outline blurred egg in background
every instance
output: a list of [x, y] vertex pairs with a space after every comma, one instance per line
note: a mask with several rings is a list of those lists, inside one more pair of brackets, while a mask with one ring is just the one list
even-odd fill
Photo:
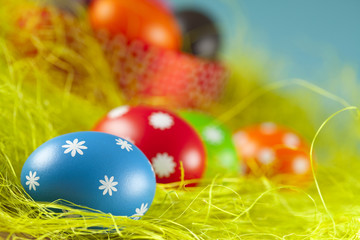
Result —
[[[353, 110], [360, 104], [358, 75], [360, 59], [359, 1], [349, 0], [341, 2], [320, 0], [315, 1], [203, 0], [43, 0], [14, 0], [5, 2], [0, 9], [0, 43], [0, 123], [6, 128], [0, 128], [0, 183], [2, 187], [0, 205], [0, 222], [12, 223], [4, 232], [27, 234], [32, 238], [51, 238], [56, 235], [76, 238], [70, 234], [90, 234], [93, 226], [115, 227], [119, 237], [154, 238], [217, 238], [224, 232], [228, 238], [254, 234], [256, 239], [268, 236], [302, 236], [339, 237], [336, 233], [359, 236], [358, 228], [346, 225], [357, 222], [360, 213], [358, 180], [360, 165], [360, 127]], [[64, 191], [61, 195], [53, 188], [54, 197], [50, 199], [33, 199], [51, 201], [61, 198], [103, 211], [145, 220], [134, 223], [104, 216], [89, 226], [93, 218], [78, 219], [78, 225], [70, 226], [74, 219], [58, 218], [59, 226], [40, 225], [38, 234], [33, 232], [28, 220], [36, 227], [39, 220], [54, 218], [15, 188], [20, 187], [19, 174], [24, 161], [40, 144], [70, 132], [83, 132], [91, 129], [114, 134], [110, 139], [113, 158], [107, 157], [111, 152], [97, 136], [105, 133], [91, 132], [94, 138], [80, 139], [81, 134], [57, 143], [57, 152], [66, 165], [73, 166], [69, 185], [62, 185], [66, 178], [50, 177], [53, 184], [67, 190], [76, 182], [89, 192], [74, 200], [72, 192]], [[126, 196], [140, 196], [125, 213], [115, 205], [109, 211], [97, 195], [114, 199], [120, 195], [120, 176], [118, 153], [127, 154], [121, 159], [130, 164], [134, 173], [141, 172], [135, 162], [135, 146], [147, 156], [146, 165], [152, 178], [148, 182], [152, 187], [148, 198], [141, 195], [146, 192], [125, 184]], [[30, 157], [22, 176], [23, 187], [34, 194], [44, 190], [47, 172], [31, 164], [34, 158]], [[84, 153], [94, 164], [92, 169], [81, 166], [89, 166], [89, 161], [80, 162]], [[155, 184], [150, 162], [157, 179], [156, 196], [152, 201]], [[75, 174], [81, 167], [83, 180]], [[72, 145], [85, 151], [71, 151]], [[290, 189], [292, 194], [284, 193], [281, 189]]]

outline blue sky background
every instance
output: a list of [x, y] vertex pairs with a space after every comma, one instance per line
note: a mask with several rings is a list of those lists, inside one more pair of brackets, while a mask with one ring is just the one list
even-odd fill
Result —
[[241, 0], [242, 10], [244, 14], [255, 34], [252, 38], [253, 41], [265, 46], [273, 55], [287, 58], [290, 62], [289, 75], [308, 79], [314, 81], [321, 81], [326, 75], [321, 74], [321, 70], [330, 70], [331, 62], [336, 59], [341, 63], [353, 65], [358, 68], [360, 61], [360, 0], [306, 0], [300, 1], [278, 0], [274, 1], [254, 0]]
[[238, 33], [242, 39], [244, 45], [253, 48], [263, 49], [274, 59], [281, 59], [285, 64], [284, 78], [303, 78], [324, 86], [330, 75], [335, 75], [334, 66], [347, 65], [359, 71], [360, 59], [360, 0], [286, 0], [274, 0], [270, 1], [264, 0], [171, 0], [173, 7], [177, 9], [192, 6], [196, 8], [200, 8], [214, 16], [222, 26], [224, 33], [228, 38], [224, 52], [231, 51], [236, 45], [233, 41], [237, 37], [231, 37]]

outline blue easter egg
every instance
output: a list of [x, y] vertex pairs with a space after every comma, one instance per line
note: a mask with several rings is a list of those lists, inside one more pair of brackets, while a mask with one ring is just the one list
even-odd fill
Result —
[[21, 176], [21, 182], [26, 191], [35, 201], [50, 202], [60, 199], [115, 215], [131, 217], [138, 220], [149, 208], [153, 200], [156, 187], [155, 174], [149, 161], [143, 153], [136, 146], [121, 138], [113, 135], [99, 132], [76, 132], [56, 137], [44, 143], [31, 154], [23, 166]]

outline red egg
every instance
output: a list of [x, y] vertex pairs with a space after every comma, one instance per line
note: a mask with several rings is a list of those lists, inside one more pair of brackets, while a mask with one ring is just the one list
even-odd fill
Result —
[[[283, 173], [291, 173], [290, 168], [284, 163], [282, 161], [288, 162], [283, 155], [289, 151], [296, 149], [304, 151], [307, 153], [309, 152], [309, 146], [299, 135], [292, 131], [283, 127], [277, 126], [276, 124], [269, 122], [258, 125], [249, 127], [236, 132], [233, 137], [234, 142], [239, 156], [242, 161], [244, 172], [247, 174], [251, 173], [257, 175], [262, 175], [271, 176]], [[278, 149], [284, 149], [282, 148], [289, 149], [278, 152]]]
[[125, 106], [121, 106], [109, 112], [94, 128], [94, 130], [113, 134], [128, 140], [140, 148], [151, 162], [155, 172], [158, 183], [167, 183], [181, 181], [181, 161], [183, 167], [185, 180], [194, 179], [199, 179], [202, 177], [206, 167], [206, 159], [204, 146], [194, 129], [178, 116], [166, 110], [156, 108], [139, 106], [135, 107]]
[[122, 34], [126, 36], [128, 40], [140, 40], [148, 44], [166, 49], [177, 50], [180, 48], [181, 40], [181, 34], [175, 18], [166, 10], [165, 10], [156, 3], [146, 0], [94, 0], [90, 6], [89, 11], [89, 16], [91, 24], [94, 30], [106, 30], [112, 37], [118, 34]]

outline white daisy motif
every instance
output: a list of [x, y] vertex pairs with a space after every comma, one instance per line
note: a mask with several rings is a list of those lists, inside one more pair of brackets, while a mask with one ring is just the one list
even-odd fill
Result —
[[99, 190], [104, 190], [103, 193], [103, 195], [106, 195], [108, 192], [111, 197], [112, 195], [112, 191], [116, 192], [118, 190], [113, 186], [115, 186], [119, 183], [118, 182], [114, 182], [114, 176], [112, 176], [109, 180], [106, 174], [104, 177], [105, 181], [103, 180], [99, 180], [99, 182], [103, 185], [99, 186]]
[[126, 149], [128, 152], [133, 150], [132, 147], [132, 145], [127, 142], [127, 141], [120, 138], [116, 139], [114, 140], [116, 140], [116, 144], [121, 146], [121, 149]]
[[135, 140], [127, 136], [125, 136], [121, 138], [125, 139], [130, 143], [135, 144]]
[[298, 136], [293, 133], [287, 133], [283, 136], [283, 140], [282, 138], [284, 145], [285, 145], [290, 148], [295, 148], [299, 146], [300, 144], [300, 140]]
[[157, 176], [161, 178], [164, 177], [169, 177], [171, 173], [174, 173], [176, 164], [174, 161], [174, 158], [166, 153], [157, 153], [157, 155], [156, 156], [152, 158], [152, 165]]
[[86, 142], [85, 141], [81, 141], [79, 142], [77, 138], [72, 141], [74, 142], [72, 142], [69, 140], [68, 140], [65, 142], [69, 145], [63, 145], [62, 148], [67, 148], [64, 152], [64, 154], [71, 152], [71, 156], [74, 157], [75, 157], [76, 153], [80, 153], [78, 154], [83, 155], [83, 151], [80, 149], [87, 149], [87, 147], [82, 145]]
[[26, 176], [26, 178], [28, 181], [27, 180], [26, 185], [29, 185], [29, 190], [31, 191], [33, 188], [35, 192], [36, 190], [36, 186], [37, 186], [41, 185], [37, 182], [40, 178], [39, 176], [36, 176], [36, 170], [33, 174], [32, 171], [30, 171], [28, 176]]
[[135, 220], [139, 220], [147, 211], [148, 210], [147, 206], [148, 208], [148, 203], [144, 204], [145, 203], [142, 203], [140, 208], [136, 208], [135, 212], [137, 213], [131, 216], [131, 218]]
[[265, 122], [261, 124], [260, 127], [262, 133], [268, 135], [272, 134], [276, 131], [277, 127], [275, 123], [271, 122]]
[[310, 168], [310, 164], [307, 158], [303, 157], [299, 157], [295, 158], [292, 165], [293, 169], [296, 174], [302, 174], [306, 173], [309, 169]]
[[166, 113], [160, 112], [153, 112], [149, 117], [149, 123], [153, 128], [163, 130], [171, 128], [174, 124], [174, 122], [173, 117]]
[[264, 149], [260, 150], [257, 156], [258, 159], [261, 163], [266, 165], [272, 163], [275, 159], [275, 154], [273, 150], [269, 148], [262, 148]]
[[216, 145], [221, 144], [224, 138], [224, 135], [222, 131], [216, 126], [207, 126], [203, 131], [203, 136], [206, 141], [213, 145]]
[[114, 109], [109, 112], [107, 116], [112, 119], [120, 117], [127, 113], [130, 109], [130, 107], [126, 105], [125, 106], [121, 106]]

